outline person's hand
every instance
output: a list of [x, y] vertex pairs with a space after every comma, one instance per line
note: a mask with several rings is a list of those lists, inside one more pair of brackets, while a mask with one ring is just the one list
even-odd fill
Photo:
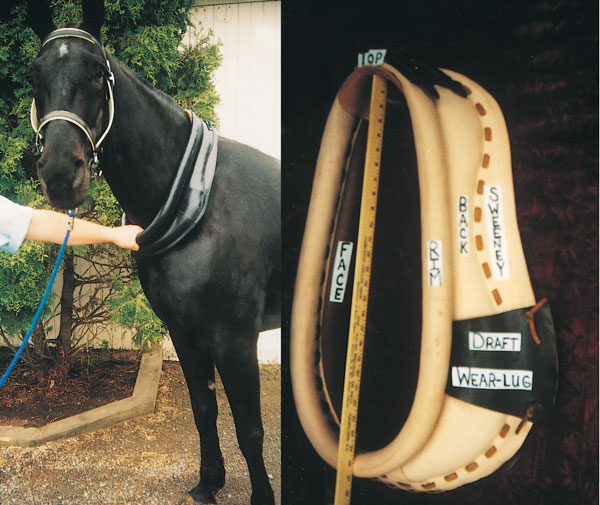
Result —
[[114, 238], [113, 243], [118, 246], [122, 248], [129, 249], [133, 251], [139, 251], [139, 245], [136, 241], [136, 237], [144, 230], [140, 226], [134, 225], [123, 225], [125, 226], [120, 226], [113, 229], [114, 234]]

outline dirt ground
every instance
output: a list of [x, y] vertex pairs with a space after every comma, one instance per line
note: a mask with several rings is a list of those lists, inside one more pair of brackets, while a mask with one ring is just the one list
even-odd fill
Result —
[[[199, 441], [181, 369], [177, 362], [164, 362], [161, 376], [155, 413], [102, 430], [81, 436], [49, 443], [37, 448], [0, 447], [0, 505], [177, 505], [186, 497], [186, 492], [197, 484], [199, 472]], [[218, 426], [227, 474], [226, 484], [217, 497], [219, 505], [247, 505], [250, 500], [250, 484], [246, 465], [238, 446], [231, 412], [221, 382], [217, 381], [217, 393], [220, 412]], [[280, 366], [264, 364], [261, 368], [261, 392], [263, 420], [265, 431], [265, 462], [276, 496], [276, 503], [280, 503], [281, 476], [280, 423]]]
[[[142, 352], [138, 351], [108, 351], [99, 350], [90, 352], [87, 361], [83, 355], [82, 362], [73, 367], [67, 379], [60, 381], [55, 381], [50, 374], [37, 372], [23, 363], [18, 364], [0, 390], [0, 426], [42, 427], [47, 424], [109, 403], [130, 396], [133, 392]], [[5, 370], [12, 356], [0, 356], [0, 370]]]

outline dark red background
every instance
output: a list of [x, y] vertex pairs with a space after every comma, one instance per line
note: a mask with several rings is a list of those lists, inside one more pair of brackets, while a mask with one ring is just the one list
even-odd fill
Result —
[[[284, 355], [288, 351], [289, 315], [296, 267], [316, 158], [325, 121], [336, 91], [355, 65], [357, 52], [373, 48], [399, 49], [429, 64], [458, 71], [482, 85], [498, 101], [504, 113], [510, 138], [519, 222], [523, 244], [537, 299], [549, 297], [557, 331], [559, 362], [559, 385], [554, 413], [549, 424], [535, 426], [517, 457], [490, 477], [451, 492], [435, 495], [418, 495], [389, 489], [378, 483], [356, 478], [353, 484], [353, 505], [421, 504], [598, 504], [598, 1], [434, 1], [381, 3], [365, 1], [362, 8], [350, 2], [283, 1], [283, 121], [282, 125], [284, 260]], [[335, 474], [313, 451], [298, 424], [291, 395], [287, 363], [284, 356], [283, 430], [283, 505], [332, 503]]]

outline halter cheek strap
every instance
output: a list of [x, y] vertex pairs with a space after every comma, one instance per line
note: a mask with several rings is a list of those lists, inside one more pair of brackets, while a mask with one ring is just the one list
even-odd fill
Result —
[[94, 134], [84, 120], [77, 115], [71, 112], [63, 110], [59, 110], [51, 111], [39, 120], [35, 99], [32, 100], [32, 104], [30, 112], [30, 118], [32, 126], [36, 134], [36, 145], [41, 152], [43, 149], [43, 140], [42, 129], [50, 122], [56, 120], [62, 120], [67, 121], [81, 129], [90, 143], [92, 150], [93, 156], [90, 162], [90, 168], [97, 171], [98, 176], [102, 172], [97, 170], [99, 166], [99, 150], [102, 143], [108, 134], [112, 126], [114, 117], [114, 99], [113, 90], [115, 79], [104, 46], [92, 35], [84, 30], [77, 28], [60, 28], [50, 33], [46, 39], [42, 42], [42, 48], [48, 43], [59, 38], [78, 38], [86, 41], [96, 46], [101, 50], [106, 66], [106, 80], [108, 108], [109, 114], [107, 127], [97, 140], [94, 139]]
[[[549, 311], [541, 315], [531, 286], [517, 226], [508, 136], [502, 113], [497, 103], [484, 89], [466, 77], [446, 70], [447, 74], [470, 90], [466, 99], [445, 88], [438, 88], [439, 99], [433, 99], [389, 64], [378, 67], [362, 67], [349, 76], [336, 97], [322, 139], [297, 274], [291, 324], [291, 371], [294, 397], [301, 423], [315, 450], [330, 464], [336, 467], [338, 450], [337, 414], [333, 405], [322, 345], [328, 311], [337, 310], [338, 303], [330, 303], [334, 254], [339, 240], [352, 240], [339, 236], [341, 196], [349, 178], [347, 173], [349, 148], [356, 139], [356, 122], [368, 116], [368, 88], [372, 74], [378, 73], [403, 94], [409, 110], [415, 146], [419, 184], [422, 316], [421, 320], [420, 349], [416, 387], [403, 395], [413, 403], [388, 445], [355, 455], [353, 475], [379, 479], [393, 486], [414, 491], [440, 491], [452, 489], [491, 474], [518, 451], [531, 428], [538, 405], [550, 410], [556, 385], [556, 355], [554, 335]], [[509, 402], [511, 408], [497, 407], [496, 395]], [[478, 396], [484, 389], [492, 390], [481, 402]], [[508, 349], [508, 340], [493, 340], [515, 338], [514, 349]], [[475, 402], [461, 390], [474, 390]], [[548, 385], [543, 391], [536, 386], [539, 379]], [[401, 164], [387, 170], [404, 170]], [[540, 372], [531, 365], [539, 360]], [[525, 348], [531, 349], [530, 357], [525, 356]]]

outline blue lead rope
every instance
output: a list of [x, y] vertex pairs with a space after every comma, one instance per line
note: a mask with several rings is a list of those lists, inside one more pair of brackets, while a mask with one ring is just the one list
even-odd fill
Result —
[[53, 285], [61, 262], [67, 245], [68, 240], [74, 224], [74, 210], [69, 210], [69, 216], [71, 219], [64, 239], [44, 294], [28, 330], [17, 352], [5, 372], [0, 379], [0, 388], [1, 388], [19, 359], [32, 333], [36, 326], [47, 301]]

